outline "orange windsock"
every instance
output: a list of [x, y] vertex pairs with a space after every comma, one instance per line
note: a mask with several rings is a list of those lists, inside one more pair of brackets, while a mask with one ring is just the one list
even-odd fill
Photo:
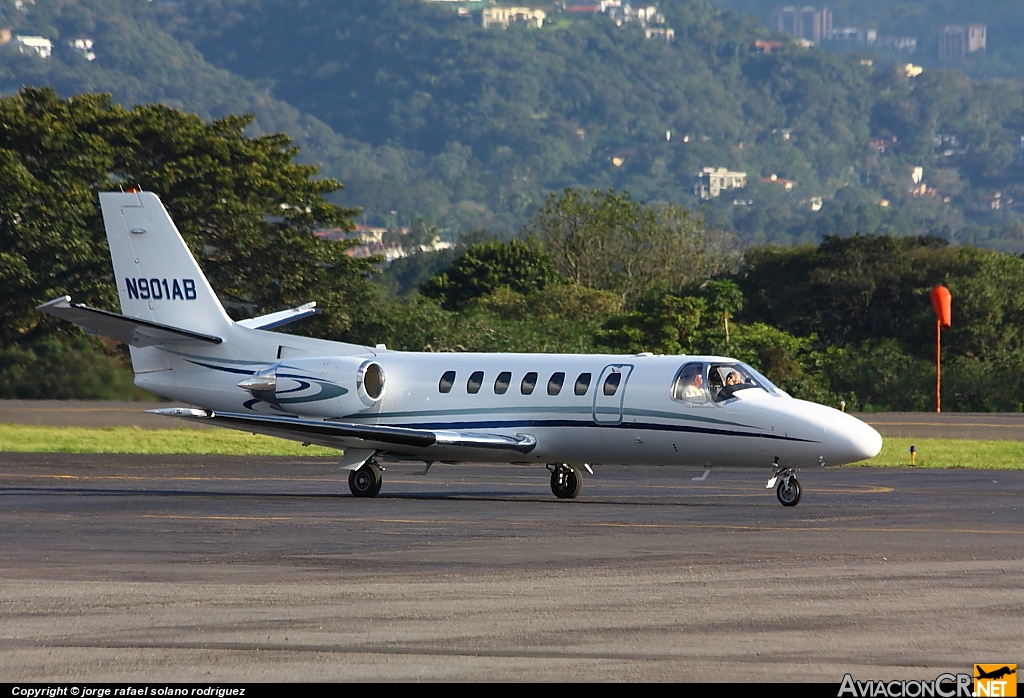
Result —
[[930, 299], [933, 309], [940, 324], [943, 329], [951, 327], [951, 293], [945, 286], [936, 286], [930, 293]]

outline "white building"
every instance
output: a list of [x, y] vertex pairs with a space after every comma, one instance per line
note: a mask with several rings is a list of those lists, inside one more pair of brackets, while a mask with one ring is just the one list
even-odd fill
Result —
[[84, 38], [80, 38], [68, 42], [69, 46], [79, 52], [89, 61], [95, 60], [96, 55], [92, 50], [94, 43], [92, 39]]
[[482, 13], [482, 27], [486, 29], [494, 25], [506, 28], [513, 22], [525, 22], [541, 28], [546, 17], [546, 13], [542, 10], [520, 7], [495, 6], [484, 9]]
[[729, 171], [723, 167], [715, 168], [705, 167], [697, 174], [697, 182], [694, 189], [696, 195], [705, 200], [718, 197], [722, 191], [745, 187], [747, 174], [743, 172]]
[[49, 40], [39, 36], [31, 36], [19, 35], [14, 38], [15, 43], [22, 54], [34, 53], [44, 59], [49, 58], [52, 53], [52, 44]]

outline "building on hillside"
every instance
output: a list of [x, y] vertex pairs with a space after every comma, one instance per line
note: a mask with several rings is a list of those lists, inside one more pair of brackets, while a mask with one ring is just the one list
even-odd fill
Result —
[[644, 30], [645, 38], [650, 39], [654, 38], [668, 42], [672, 42], [674, 39], [675, 29], [663, 27], [645, 27]]
[[751, 50], [757, 53], [765, 54], [769, 54], [782, 49], [784, 46], [783, 42], [778, 41], [756, 40], [751, 47]]
[[94, 43], [92, 39], [86, 38], [80, 38], [68, 42], [68, 45], [73, 49], [77, 51], [90, 62], [96, 60], [96, 55], [92, 50]]
[[965, 58], [967, 54], [986, 49], [987, 39], [986, 25], [978, 24], [972, 24], [967, 26], [955, 25], [945, 26], [940, 34], [939, 41], [939, 58], [943, 60], [953, 60]]
[[33, 53], [44, 59], [50, 58], [52, 51], [52, 44], [49, 40], [39, 36], [29, 36], [19, 35], [14, 37], [14, 41], [17, 46], [20, 53], [25, 54], [29, 54]]
[[832, 30], [832, 13], [828, 8], [808, 6], [783, 6], [776, 9], [773, 15], [772, 28], [781, 33], [789, 34], [800, 39], [811, 41], [817, 44], [828, 37]]
[[762, 182], [782, 186], [787, 191], [791, 191], [796, 186], [797, 182], [789, 179], [779, 177], [775, 174], [771, 174], [770, 176], [762, 178]]
[[705, 167], [698, 173], [696, 183], [694, 187], [694, 194], [705, 200], [716, 198], [725, 190], [741, 188], [746, 187], [746, 172], [730, 171], [723, 167], [716, 168]]
[[523, 22], [541, 28], [547, 16], [543, 10], [513, 6], [496, 6], [483, 9], [482, 14], [482, 27], [486, 29], [496, 25], [506, 28], [512, 23]]

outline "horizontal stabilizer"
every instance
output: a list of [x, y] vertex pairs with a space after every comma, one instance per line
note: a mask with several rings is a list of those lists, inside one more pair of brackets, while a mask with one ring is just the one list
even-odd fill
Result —
[[215, 412], [188, 408], [166, 408], [149, 411], [155, 414], [174, 416], [230, 428], [316, 444], [332, 448], [370, 447], [385, 450], [394, 447], [426, 448], [431, 446], [460, 447], [475, 449], [499, 449], [528, 453], [536, 446], [536, 437], [520, 434], [514, 437], [495, 434], [483, 434], [415, 429], [382, 425], [369, 425], [274, 416]]
[[170, 343], [195, 342], [213, 344], [221, 344], [222, 338], [198, 333], [142, 319], [129, 317], [79, 304], [71, 304], [71, 296], [63, 296], [37, 307], [39, 311], [77, 324], [89, 331], [137, 347], [155, 346]]
[[277, 328], [293, 322], [319, 313], [320, 309], [316, 307], [316, 302], [312, 301], [297, 307], [261, 316], [238, 321], [237, 324], [250, 329], [269, 330]]

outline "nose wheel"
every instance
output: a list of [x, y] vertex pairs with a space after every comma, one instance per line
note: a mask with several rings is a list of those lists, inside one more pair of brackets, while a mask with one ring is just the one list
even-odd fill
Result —
[[553, 494], [560, 499], [569, 499], [576, 498], [581, 491], [582, 483], [582, 476], [580, 470], [574, 466], [562, 463], [556, 464], [549, 464], [548, 467], [552, 472], [550, 484]]
[[768, 481], [767, 488], [776, 487], [776, 494], [779, 501], [783, 506], [790, 507], [796, 506], [800, 502], [802, 495], [802, 489], [800, 484], [795, 475], [795, 471], [791, 468], [778, 467], [776, 464], [776, 468], [772, 476]]
[[776, 490], [777, 498], [783, 506], [790, 507], [796, 506], [800, 502], [802, 495], [802, 489], [797, 479], [792, 475], [778, 483]]
[[375, 497], [379, 492], [382, 485], [382, 476], [381, 469], [374, 461], [370, 460], [358, 469], [349, 472], [349, 485], [351, 493], [357, 497]]

